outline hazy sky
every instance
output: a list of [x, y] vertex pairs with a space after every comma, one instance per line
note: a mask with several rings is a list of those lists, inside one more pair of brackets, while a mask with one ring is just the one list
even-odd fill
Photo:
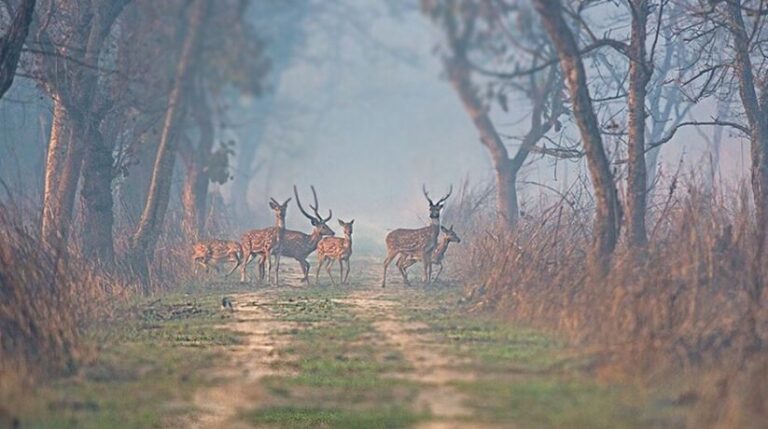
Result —
[[[287, 169], [275, 172], [269, 185], [276, 197], [282, 199], [292, 195], [292, 183], [303, 186], [308, 199], [309, 184], [316, 184], [323, 208], [333, 208], [335, 217], [355, 218], [356, 234], [384, 237], [385, 230], [403, 226], [419, 227], [427, 221], [426, 202], [421, 193], [421, 184], [425, 182], [433, 195], [446, 192], [450, 184], [456, 186], [467, 176], [476, 181], [488, 180], [489, 161], [466, 114], [448, 83], [440, 78], [441, 66], [439, 58], [432, 54], [435, 38], [429, 22], [419, 14], [410, 14], [404, 19], [379, 19], [369, 30], [376, 42], [416, 58], [417, 64], [406, 63], [386, 53], [365, 51], [374, 41], [358, 43], [352, 35], [344, 39], [337, 59], [319, 64], [298, 61], [285, 73], [276, 91], [280, 107], [310, 102], [322, 107], [320, 112], [303, 113], [279, 108], [272, 116], [266, 137], [273, 144], [280, 144], [282, 139], [293, 139], [306, 148], [306, 152], [291, 161]], [[302, 55], [313, 57], [328, 55], [330, 48], [325, 30], [310, 24], [309, 43]], [[253, 209], [267, 211], [263, 186], [256, 182], [248, 198]], [[289, 226], [307, 230], [308, 224], [293, 207], [289, 215]], [[289, 129], [295, 124], [299, 130]]]

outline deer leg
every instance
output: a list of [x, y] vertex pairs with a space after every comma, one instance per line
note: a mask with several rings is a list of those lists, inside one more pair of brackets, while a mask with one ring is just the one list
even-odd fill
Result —
[[234, 260], [235, 264], [236, 263], [232, 269], [225, 275], [225, 278], [232, 274], [241, 264], [242, 263], [242, 259], [239, 257], [235, 257]]
[[297, 257], [297, 260], [300, 264], [302, 270], [303, 276], [303, 277], [302, 281], [307, 282], [305, 283], [309, 284], [309, 277], [308, 279], [309, 273], [310, 265], [306, 259], [298, 259]]
[[325, 261], [325, 258], [321, 256], [322, 257], [318, 257], [318, 264], [316, 270], [316, 285], [319, 285], [319, 274], [322, 267]]
[[246, 255], [245, 259], [241, 265], [241, 282], [245, 282], [246, 280], [246, 272], [247, 266], [250, 262], [252, 258], [252, 254], [250, 252]]
[[275, 286], [279, 286], [279, 277], [280, 257], [280, 250], [278, 249], [276, 254], [275, 255]]
[[435, 276], [434, 281], [435, 282], [437, 282], [440, 275], [443, 269], [443, 264], [441, 263], [435, 263], [435, 265], [439, 265], [439, 268]]
[[343, 283], [348, 284], [348, 279], [350, 272], [351, 268], [350, 261], [348, 258], [346, 261], [347, 268], [346, 275], [345, 275]]
[[331, 280], [333, 286], [336, 287], [336, 283], [332, 275], [332, 271], [331, 270], [333, 264], [333, 260], [329, 258], [329, 262], [326, 266], [326, 270]]
[[344, 284], [344, 263], [343, 258], [340, 258], [339, 260], [340, 274], [340, 283], [343, 284]]
[[429, 284], [431, 281], [431, 252], [428, 252], [423, 255], [422, 259], [424, 266], [424, 284]]
[[382, 287], [383, 289], [386, 285], [386, 276], [388, 267], [397, 254], [397, 252], [392, 254], [390, 251], [385, 259], [383, 266], [383, 270]]
[[400, 272], [404, 282], [407, 286], [411, 286], [411, 285], [407, 276], [407, 268], [406, 264], [408, 260], [406, 255], [401, 255], [399, 259], [397, 260], [396, 265], [399, 271]]

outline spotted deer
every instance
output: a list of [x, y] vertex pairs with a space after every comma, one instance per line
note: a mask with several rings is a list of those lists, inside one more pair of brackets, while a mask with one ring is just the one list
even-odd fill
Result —
[[[271, 284], [272, 264], [272, 255], [274, 255], [275, 271], [275, 285], [279, 285], [279, 276], [280, 250], [285, 231], [285, 220], [288, 204], [292, 198], [289, 198], [281, 204], [272, 197], [269, 202], [270, 208], [275, 212], [275, 226], [262, 229], [250, 230], [243, 234], [241, 241], [243, 249], [243, 254], [245, 259], [241, 266], [241, 281], [246, 282], [246, 275], [247, 265], [259, 254], [266, 255], [268, 266], [269, 280]], [[264, 273], [260, 264], [260, 280], [263, 279]]]
[[437, 241], [440, 230], [440, 214], [445, 202], [452, 192], [452, 186], [450, 187], [449, 192], [435, 203], [431, 200], [424, 185], [423, 187], [423, 193], [429, 204], [430, 220], [430, 225], [419, 229], [397, 229], [389, 233], [386, 238], [387, 254], [383, 266], [384, 266], [382, 282], [382, 288], [386, 286], [386, 276], [388, 267], [394, 258], [401, 254], [410, 255], [418, 255], [424, 265], [424, 284], [431, 281], [432, 256], [433, 252], [437, 246]]
[[[349, 222], [345, 222], [340, 219], [338, 221], [344, 232], [344, 237], [324, 237], [318, 244], [317, 249], [318, 263], [316, 271], [316, 283], [318, 283], [320, 270], [327, 262], [326, 269], [334, 286], [337, 286], [331, 272], [331, 266], [334, 261], [338, 261], [340, 268], [340, 280], [343, 285], [347, 282], [350, 271], [350, 259], [352, 252], [352, 236], [354, 219]], [[344, 269], [344, 264], [346, 261], [346, 275]]]
[[[453, 242], [460, 243], [461, 241], [460, 237], [454, 231], [452, 225], [449, 229], [441, 225], [442, 236], [432, 254], [432, 265], [438, 265], [439, 269], [435, 276], [433, 281], [437, 281], [443, 269], [443, 260], [449, 244]], [[417, 254], [401, 254], [396, 263], [405, 283], [410, 285], [407, 275], [407, 269], [420, 260], [419, 255]]]
[[199, 241], [193, 245], [193, 261], [195, 265], [195, 274], [201, 266], [205, 268], [207, 274], [212, 266], [218, 273], [218, 265], [222, 262], [235, 262], [234, 267], [225, 276], [231, 275], [242, 263], [243, 259], [243, 252], [241, 244], [235, 241], [219, 240], [211, 240]]
[[[283, 239], [281, 255], [292, 258], [299, 262], [303, 273], [303, 281], [309, 283], [309, 273], [310, 265], [306, 258], [317, 249], [318, 244], [323, 237], [332, 236], [336, 233], [326, 224], [332, 217], [332, 210], [329, 210], [329, 216], [324, 218], [319, 213], [318, 204], [318, 200], [314, 186], [311, 186], [314, 202], [314, 207], [311, 203], [309, 206], [313, 211], [314, 215], [308, 213], [303, 207], [300, 201], [296, 186], [294, 184], [294, 193], [297, 205], [300, 211], [305, 217], [309, 219], [313, 229], [310, 234], [286, 229]], [[260, 264], [264, 265], [265, 259], [262, 254]], [[263, 270], [262, 266], [259, 270]]]

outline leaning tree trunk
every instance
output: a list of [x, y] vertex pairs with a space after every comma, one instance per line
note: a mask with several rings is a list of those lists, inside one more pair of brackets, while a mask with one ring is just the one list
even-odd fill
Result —
[[16, 13], [7, 32], [0, 40], [0, 99], [6, 93], [11, 86], [15, 76], [23, 45], [29, 32], [31, 22], [33, 17], [36, 0], [24, 0], [17, 9]]
[[496, 178], [497, 200], [497, 218], [499, 226], [505, 229], [512, 229], [517, 222], [519, 215], [518, 203], [516, 189], [517, 169], [513, 170], [511, 161], [508, 156], [508, 152], [496, 129], [479, 99], [470, 81], [468, 73], [468, 66], [459, 58], [447, 61], [446, 65], [451, 83], [458, 94], [466, 111], [472, 119], [474, 125], [480, 136], [481, 142], [487, 149], [491, 156]]
[[61, 208], [63, 197], [59, 192], [59, 186], [65, 165], [67, 161], [67, 152], [69, 145], [69, 130], [67, 126], [68, 121], [66, 107], [58, 100], [54, 98], [53, 111], [45, 170], [41, 233], [45, 243], [55, 248], [63, 233], [58, 218]]
[[66, 247], [73, 216], [73, 210], [82, 164], [84, 151], [82, 145], [75, 144], [73, 124], [78, 115], [68, 111], [58, 102], [55, 106], [46, 164], [42, 227], [42, 237], [44, 242], [51, 250], [61, 251]]
[[628, 108], [629, 112], [628, 125], [628, 176], [627, 180], [628, 238], [628, 244], [632, 247], [637, 248], [645, 245], [647, 241], [646, 225], [647, 175], [645, 152], [645, 102], [651, 67], [646, 64], [646, 28], [649, 4], [646, 0], [634, 0], [629, 3], [632, 9], [631, 40], [629, 50], [630, 63], [629, 72]]
[[596, 204], [596, 214], [592, 249], [590, 253], [593, 275], [602, 276], [607, 273], [611, 256], [616, 246], [619, 237], [621, 216], [618, 196], [610, 166], [603, 144], [601, 133], [592, 103], [584, 67], [573, 35], [562, 15], [562, 7], [559, 0], [534, 0], [534, 6], [541, 18], [544, 26], [558, 53], [560, 64], [572, 102], [574, 115], [580, 132], [590, 174], [594, 189]]
[[175, 133], [181, 114], [184, 91], [188, 82], [196, 53], [202, 25], [210, 7], [210, 0], [195, 0], [190, 13], [187, 31], [178, 63], [173, 87], [170, 93], [161, 136], [153, 168], [151, 181], [143, 212], [136, 232], [132, 238], [130, 257], [147, 290], [148, 271], [147, 260], [153, 253], [168, 204], [177, 142]]

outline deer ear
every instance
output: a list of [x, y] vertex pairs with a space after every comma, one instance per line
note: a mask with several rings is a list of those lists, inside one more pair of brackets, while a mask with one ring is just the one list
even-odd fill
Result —
[[349, 223], [351, 226], [354, 222], [354, 219], [352, 219]]
[[448, 233], [449, 231], [450, 230], [445, 227], [441, 225], [440, 227], [443, 232]]
[[340, 219], [338, 219], [338, 222], [340, 226], [344, 226], [344, 222]]
[[275, 209], [279, 206], [278, 205], [272, 201], [269, 202], [270, 208]]

